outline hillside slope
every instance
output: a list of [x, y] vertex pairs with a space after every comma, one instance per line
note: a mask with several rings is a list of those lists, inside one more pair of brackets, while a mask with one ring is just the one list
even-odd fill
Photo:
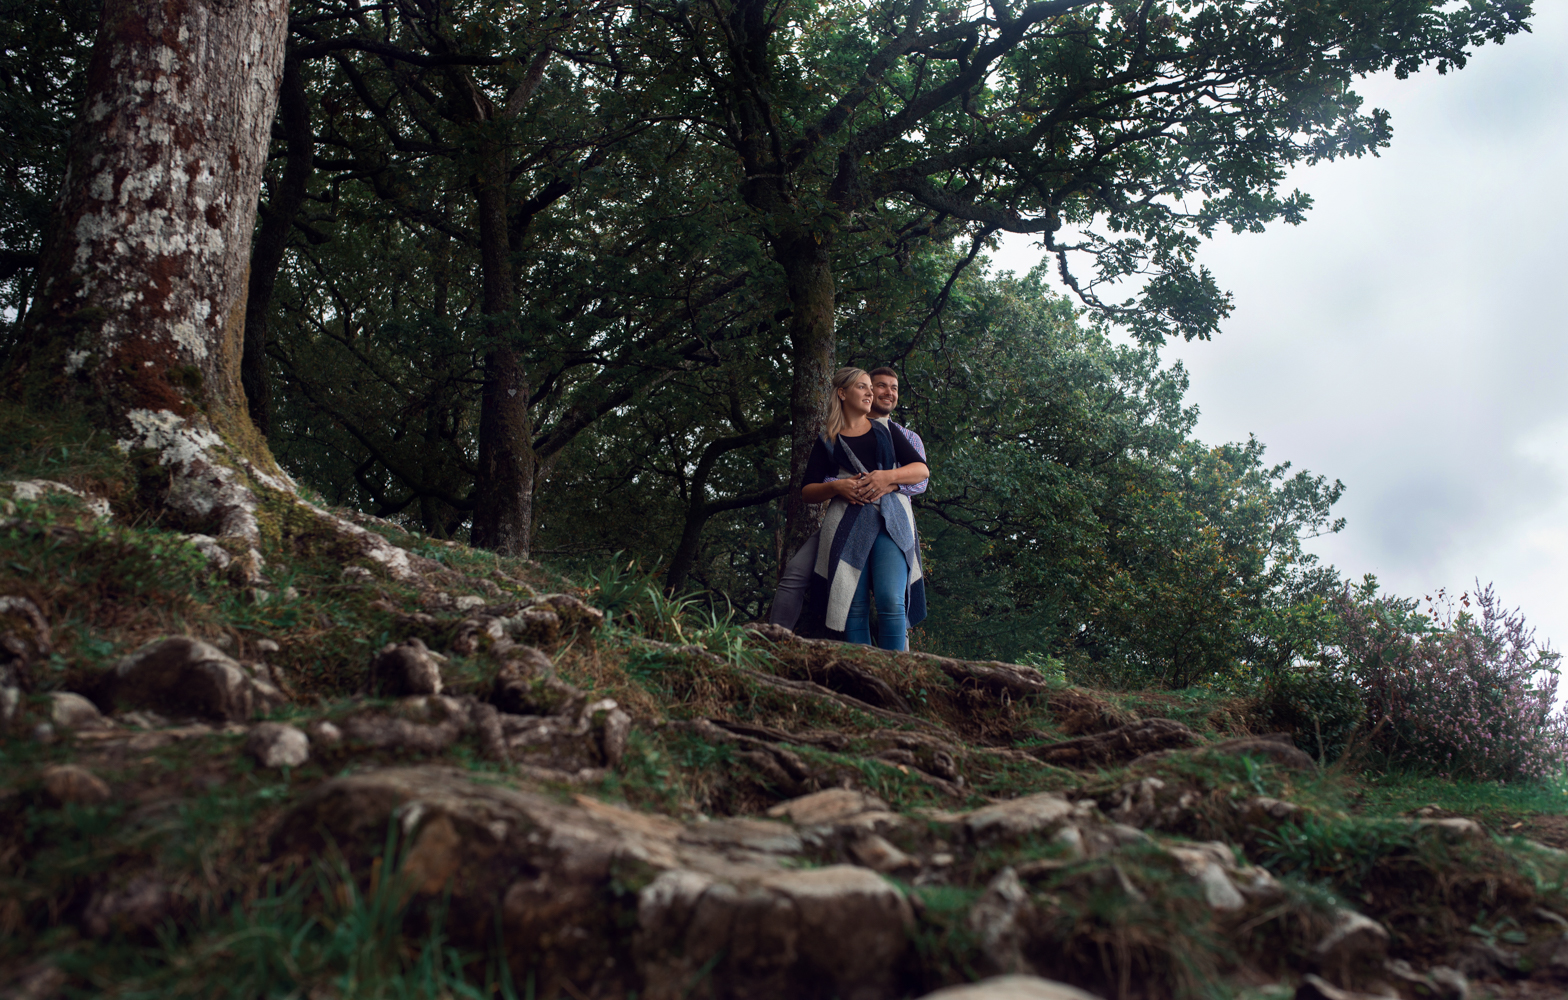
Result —
[[400, 577], [320, 526], [271, 525], [261, 573], [213, 540], [136, 525], [135, 515], [46, 484], [11, 482], [0, 523], [0, 931], [0, 988], [5, 996], [612, 997], [910, 997], [1002, 974], [1024, 974], [951, 996], [1073, 996], [1046, 979], [1108, 998], [1561, 996], [1568, 988], [1568, 837], [1558, 785], [1511, 788], [1369, 778], [1318, 765], [1243, 700], [1199, 692], [1117, 694], [1072, 687], [1025, 666], [876, 652], [713, 618], [613, 570], [587, 583], [358, 516], [357, 522], [410, 554]]

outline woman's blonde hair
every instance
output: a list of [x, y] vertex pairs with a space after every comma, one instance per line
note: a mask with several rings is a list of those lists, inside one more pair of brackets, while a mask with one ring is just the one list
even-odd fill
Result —
[[832, 377], [831, 386], [833, 395], [827, 416], [825, 432], [828, 442], [834, 442], [846, 423], [844, 415], [843, 402], [837, 395], [837, 390], [846, 389], [860, 377], [870, 378], [864, 370], [854, 367], [845, 367], [837, 370]]

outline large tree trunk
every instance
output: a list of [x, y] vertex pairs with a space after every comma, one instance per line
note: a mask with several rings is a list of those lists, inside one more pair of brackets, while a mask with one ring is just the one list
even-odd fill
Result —
[[526, 558], [530, 551], [534, 463], [531, 449], [532, 431], [528, 409], [530, 389], [522, 357], [516, 347], [516, 302], [507, 212], [507, 160], [504, 147], [497, 143], [484, 152], [476, 185], [478, 206], [483, 280], [483, 304], [491, 346], [485, 357], [479, 433], [479, 465], [475, 485], [475, 506], [471, 542], [476, 546]]
[[279, 99], [278, 118], [284, 130], [287, 148], [284, 170], [257, 235], [252, 256], [245, 320], [242, 378], [250, 418], [262, 435], [270, 435], [271, 395], [265, 351], [268, 335], [268, 315], [277, 277], [286, 250], [288, 232], [305, 199], [313, 162], [313, 135], [300, 64], [296, 58], [285, 61]]
[[245, 459], [275, 469], [262, 441], [249, 423], [239, 379], [247, 269], [255, 211], [284, 54], [287, 0], [246, 0], [210, 5], [199, 0], [106, 0], [88, 74], [84, 114], [73, 137], [63, 189], [56, 204], [40, 267], [39, 285], [13, 373], [34, 405], [62, 398], [86, 404], [125, 447], [164, 449], [178, 437], [200, 446], [215, 435]]
[[836, 344], [833, 277], [825, 235], [806, 233], [775, 241], [775, 255], [785, 273], [792, 308], [791, 335], [793, 374], [791, 397], [791, 432], [790, 491], [786, 502], [785, 559], [796, 551], [802, 541], [818, 528], [818, 513], [802, 499], [800, 485], [813, 445], [824, 425]]

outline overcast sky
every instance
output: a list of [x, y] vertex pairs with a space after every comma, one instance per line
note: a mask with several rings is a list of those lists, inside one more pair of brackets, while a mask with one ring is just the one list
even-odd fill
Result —
[[[1340, 479], [1348, 488], [1336, 511], [1349, 520], [1344, 533], [1314, 542], [1314, 550], [1351, 578], [1374, 572], [1388, 591], [1411, 597], [1490, 581], [1558, 649], [1568, 644], [1568, 307], [1568, 1], [1537, 2], [1532, 34], [1480, 49], [1462, 72], [1368, 79], [1357, 88], [1369, 105], [1392, 112], [1393, 144], [1382, 156], [1299, 169], [1286, 182], [1314, 196], [1315, 206], [1302, 226], [1277, 225], [1263, 235], [1218, 236], [1202, 257], [1235, 297], [1235, 310], [1215, 340], [1167, 347], [1192, 373], [1189, 400], [1201, 408], [1198, 436], [1211, 443], [1257, 436], [1268, 448], [1268, 457]], [[1019, 239], [993, 258], [997, 267], [1026, 270], [1040, 253]]]

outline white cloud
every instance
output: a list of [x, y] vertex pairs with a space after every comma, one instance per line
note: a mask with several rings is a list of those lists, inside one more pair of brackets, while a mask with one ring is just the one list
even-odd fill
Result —
[[[1344, 534], [1316, 542], [1318, 551], [1350, 577], [1374, 571], [1388, 590], [1409, 596], [1493, 581], [1504, 601], [1521, 607], [1542, 636], [1568, 646], [1568, 333], [1563, 302], [1568, 270], [1568, 3], [1537, 4], [1533, 34], [1483, 49], [1458, 73], [1372, 78], [1358, 88], [1370, 105], [1391, 110], [1395, 140], [1382, 156], [1297, 170], [1287, 183], [1313, 195], [1317, 205], [1301, 227], [1279, 226], [1262, 235], [1219, 235], [1202, 257], [1236, 297], [1236, 311], [1213, 342], [1171, 345], [1166, 356], [1183, 360], [1193, 375], [1190, 399], [1202, 408], [1198, 435], [1213, 442], [1259, 436], [1273, 458], [1344, 480], [1348, 488], [1339, 510], [1350, 522]], [[996, 266], [1024, 270], [1039, 254], [1016, 239], [995, 259]]]

